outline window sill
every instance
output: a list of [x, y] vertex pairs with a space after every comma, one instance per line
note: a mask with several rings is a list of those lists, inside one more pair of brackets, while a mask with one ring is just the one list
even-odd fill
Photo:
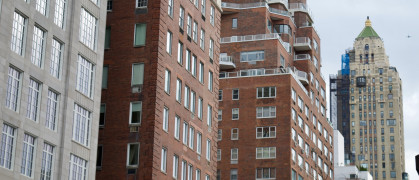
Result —
[[133, 124], [135, 123], [131, 124], [130, 122], [129, 127], [137, 127], [141, 126], [141, 123], [137, 123]]
[[137, 169], [138, 167], [138, 165], [126, 165], [126, 168], [129, 169]]

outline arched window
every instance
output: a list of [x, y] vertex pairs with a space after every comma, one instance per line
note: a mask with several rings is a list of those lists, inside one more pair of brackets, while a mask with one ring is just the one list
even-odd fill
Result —
[[368, 51], [369, 49], [369, 45], [367, 43], [365, 46], [365, 51]]

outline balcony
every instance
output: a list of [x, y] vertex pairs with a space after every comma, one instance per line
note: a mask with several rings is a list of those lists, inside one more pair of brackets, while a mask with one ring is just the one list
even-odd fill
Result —
[[312, 22], [313, 20], [314, 19], [310, 10], [305, 3], [289, 3], [289, 10], [294, 13], [295, 12], [301, 12], [306, 13], [311, 20]]
[[294, 58], [294, 61], [303, 60], [311, 60], [311, 56], [308, 54], [296, 54]]
[[221, 38], [220, 43], [222, 44], [227, 43], [246, 42], [252, 41], [269, 40], [275, 39], [279, 41], [286, 51], [289, 53], [292, 51], [290, 51], [291, 49], [289, 43], [285, 43], [281, 38], [280, 34], [274, 33], [270, 33], [272, 34], [259, 34], [255, 35], [237, 36], [225, 37]]
[[247, 3], [235, 3], [223, 2], [222, 1], [221, 6], [223, 10], [222, 14], [229, 14], [234, 13], [239, 11], [237, 10], [246, 9], [257, 8], [262, 7], [266, 7], [267, 5], [267, 3], [265, 2]]
[[294, 45], [294, 49], [297, 51], [305, 51], [310, 50], [312, 49], [311, 44], [311, 39], [308, 37], [297, 37], [295, 40]]
[[268, 4], [280, 3], [281, 4], [285, 6], [287, 10], [289, 7], [289, 5], [288, 0], [267, 0]]
[[274, 8], [269, 7], [269, 12], [273, 14], [276, 14], [284, 16], [291, 17], [292, 15], [291, 13], [287, 11]]
[[223, 56], [225, 57], [220, 57], [220, 69], [222, 70], [235, 69], [236, 67], [235, 63], [233, 62], [233, 58], [230, 56]]

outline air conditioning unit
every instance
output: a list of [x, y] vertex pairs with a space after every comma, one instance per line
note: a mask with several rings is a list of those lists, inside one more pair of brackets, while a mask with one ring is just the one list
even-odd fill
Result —
[[139, 126], [133, 126], [131, 127], [130, 128], [130, 132], [139, 132]]
[[142, 85], [136, 85], [132, 86], [132, 93], [138, 93], [142, 92]]

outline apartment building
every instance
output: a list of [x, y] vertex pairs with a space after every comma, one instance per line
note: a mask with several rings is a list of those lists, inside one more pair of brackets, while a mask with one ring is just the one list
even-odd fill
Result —
[[105, 31], [106, 5], [97, 0], [15, 0], [11, 1], [0, 1], [0, 103], [0, 124], [2, 133], [0, 143], [0, 179], [95, 179], [97, 137], [98, 133], [102, 70], [103, 62], [103, 48]]
[[98, 179], [201, 179], [207, 180], [216, 178], [216, 141], [217, 123], [216, 118], [218, 106], [217, 95], [218, 91], [220, 22], [221, 14], [221, 2], [212, 0], [169, 0], [165, 1], [157, 0], [132, 0], [116, 1], [108, 0], [105, 46], [104, 71], [102, 87], [101, 115], [99, 135], [98, 158], [96, 172]]
[[313, 24], [313, 17], [305, 1], [285, 0], [253, 1], [226, 1], [222, 3], [220, 65], [218, 125], [217, 174], [218, 179], [333, 179], [333, 129], [326, 117], [326, 109], [325, 82], [321, 72], [320, 38]]
[[[337, 116], [338, 129], [344, 134], [345, 138], [345, 153], [345, 159], [347, 164], [356, 165], [369, 171], [372, 176], [376, 179], [401, 179], [405, 177], [404, 137], [403, 110], [402, 79], [400, 78], [396, 67], [390, 65], [389, 59], [386, 54], [383, 41], [372, 27], [371, 22], [368, 17], [365, 23], [365, 27], [355, 40], [353, 48], [346, 53], [347, 61], [347, 67], [339, 75], [338, 81], [347, 82], [346, 85], [336, 87], [338, 92], [347, 92], [345, 96], [337, 96], [337, 100], [347, 97], [349, 99], [340, 102], [345, 102], [347, 109]], [[342, 107], [338, 106], [338, 112]], [[344, 113], [346, 117], [341, 117]], [[350, 122], [346, 122], [348, 118]]]

